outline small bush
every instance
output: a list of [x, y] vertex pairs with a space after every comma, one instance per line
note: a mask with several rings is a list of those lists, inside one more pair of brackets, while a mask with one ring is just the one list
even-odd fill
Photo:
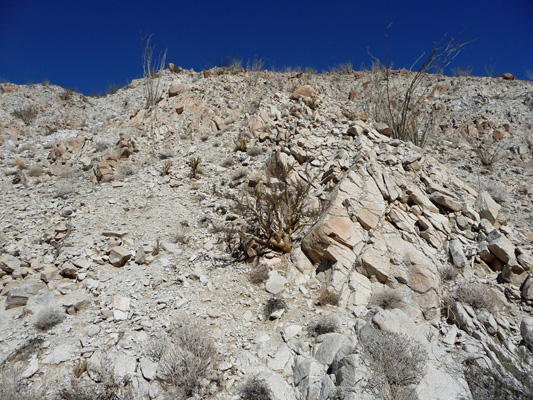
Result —
[[167, 49], [160, 55], [158, 60], [154, 59], [154, 54], [155, 46], [151, 45], [152, 34], [144, 37], [140, 36], [141, 56], [143, 71], [143, 85], [146, 108], [149, 108], [155, 104], [159, 97], [160, 76], [160, 72], [164, 69], [167, 52]]
[[35, 328], [36, 328], [42, 331], [47, 331], [53, 327], [61, 323], [66, 317], [65, 313], [61, 310], [56, 308], [50, 308], [52, 309], [47, 309], [39, 313], [36, 317], [34, 324]]
[[370, 364], [374, 379], [369, 380], [371, 386], [379, 391], [383, 398], [389, 400], [397, 400], [410, 398], [414, 385], [418, 384], [423, 377], [428, 357], [426, 350], [416, 342], [406, 336], [392, 332], [374, 330], [371, 334], [367, 332], [361, 339], [363, 351]]
[[0, 368], [0, 399], [5, 400], [33, 400], [45, 398], [45, 387], [31, 387], [29, 382], [21, 378], [22, 371], [15, 368], [11, 368], [7, 365], [2, 365]]
[[192, 179], [196, 179], [197, 175], [200, 171], [200, 166], [202, 161], [201, 157], [197, 156], [198, 157], [191, 157], [188, 162], [191, 171], [190, 175]]
[[172, 167], [173, 163], [171, 160], [167, 160], [163, 163], [161, 175], [169, 175], [171, 167]]
[[379, 307], [385, 310], [389, 310], [403, 307], [405, 303], [402, 294], [397, 291], [387, 288], [373, 294], [370, 300], [370, 305], [374, 306]]
[[24, 159], [20, 157], [16, 157], [13, 161], [13, 165], [19, 168], [19, 169], [23, 169], [26, 168], [26, 164]]
[[505, 158], [507, 154], [506, 151], [508, 146], [508, 142], [505, 139], [497, 140], [491, 136], [489, 137], [478, 137], [480, 138], [467, 137], [467, 140], [479, 158], [482, 165], [489, 167], [493, 167], [498, 162]]
[[312, 336], [319, 336], [323, 334], [332, 333], [337, 332], [339, 328], [339, 324], [338, 319], [334, 316], [326, 316], [319, 319], [313, 323], [308, 327], [308, 333]]
[[456, 290], [453, 295], [454, 299], [464, 304], [467, 304], [476, 310], [480, 310], [484, 309], [488, 311], [495, 311], [499, 301], [495, 292], [491, 289], [480, 283], [462, 283]]
[[27, 125], [30, 125], [34, 120], [37, 116], [38, 112], [34, 106], [31, 105], [26, 107], [18, 109], [12, 112], [12, 116], [21, 120]]
[[259, 264], [259, 265], [253, 267], [249, 274], [249, 280], [252, 284], [256, 284], [257, 285], [266, 282], [267, 279], [268, 281], [269, 275], [269, 271], [268, 267], [263, 264]]
[[249, 139], [245, 136], [243, 134], [239, 134], [238, 138], [236, 139], [234, 143], [235, 145], [235, 150], [238, 151], [246, 152], [247, 150], [247, 145], [249, 141]]
[[264, 305], [263, 313], [265, 317], [265, 318], [269, 319], [274, 312], [281, 310], [285, 310], [287, 309], [287, 305], [285, 301], [281, 299], [273, 297], [271, 297], [267, 302], [265, 306]]
[[445, 265], [437, 269], [439, 273], [439, 274], [442, 281], [445, 282], [451, 281], [455, 279], [459, 274], [459, 273], [456, 268], [453, 267], [449, 265]]
[[38, 166], [33, 166], [28, 169], [27, 175], [31, 177], [38, 177], [42, 175], [43, 175], [44, 171], [42, 167]]
[[255, 376], [247, 380], [239, 392], [240, 397], [244, 400], [272, 400], [272, 395], [265, 381]]
[[339, 294], [332, 291], [327, 288], [324, 288], [320, 291], [319, 296], [317, 301], [318, 305], [332, 305], [337, 306], [339, 303]]
[[173, 330], [168, 338], [162, 342], [161, 351], [153, 352], [159, 355], [159, 375], [164, 383], [171, 387], [178, 399], [184, 399], [196, 393], [200, 393], [200, 382], [209, 376], [212, 370], [213, 364], [217, 356], [217, 351], [213, 342], [206, 334], [205, 329], [195, 326], [190, 321], [186, 321]]
[[451, 69], [452, 75], [455, 77], [464, 77], [471, 76], [473, 69], [473, 67], [472, 66], [469, 66], [465, 67], [455, 67]]
[[263, 153], [263, 149], [261, 147], [257, 146], [250, 148], [246, 151], [248, 155], [253, 157], [256, 156], [257, 156]]

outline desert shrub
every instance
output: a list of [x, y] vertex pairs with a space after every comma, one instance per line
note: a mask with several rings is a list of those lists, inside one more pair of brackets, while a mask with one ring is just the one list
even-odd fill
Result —
[[61, 310], [57, 308], [49, 308], [51, 309], [46, 309], [37, 314], [34, 324], [35, 328], [39, 330], [46, 331], [59, 324], [63, 321], [66, 317], [65, 313]]
[[206, 335], [206, 331], [197, 325], [193, 325], [191, 321], [186, 320], [173, 330], [166, 339], [160, 339], [160, 345], [152, 353], [159, 362], [158, 374], [163, 383], [170, 387], [176, 399], [184, 399], [200, 392], [201, 387], [200, 382], [209, 376], [213, 370], [213, 364], [217, 356], [217, 350], [212, 340]]
[[264, 307], [263, 310], [263, 314], [267, 319], [270, 318], [273, 313], [280, 310], [286, 310], [287, 306], [286, 302], [282, 299], [274, 297], [271, 297], [267, 302]]
[[46, 398], [45, 395], [46, 387], [32, 387], [28, 381], [20, 377], [23, 371], [18, 368], [5, 364], [0, 367], [0, 399], [5, 400], [29, 400], [42, 399]]
[[119, 88], [119, 86], [115, 84], [110, 84], [107, 89], [106, 95], [112, 95], [118, 92]]
[[[390, 23], [385, 29], [387, 56], [384, 64], [376, 57], [369, 53], [374, 61], [372, 85], [372, 91], [377, 97], [371, 102], [369, 110], [370, 114], [375, 121], [384, 122], [392, 129], [394, 138], [412, 142], [418, 146], [424, 146], [430, 132], [438, 127], [439, 119], [436, 110], [429, 112], [422, 109], [422, 99], [429, 91], [432, 85], [432, 78], [429, 74], [433, 72], [441, 73], [462, 50], [469, 43], [456, 43], [456, 37], [447, 40], [445, 35], [440, 41], [436, 42], [430, 54], [425, 58], [417, 71], [410, 74], [406, 86], [402, 86], [400, 82], [394, 82], [394, 75], [398, 75], [402, 71], [393, 71], [389, 58], [388, 30], [392, 27]], [[423, 58], [425, 52], [413, 65], [410, 70]]]
[[32, 177], [38, 177], [42, 175], [43, 175], [44, 171], [42, 167], [38, 166], [34, 166], [29, 168], [27, 174]]
[[192, 157], [188, 160], [188, 164], [191, 170], [191, 171], [190, 175], [192, 179], [196, 179], [198, 174], [200, 173], [200, 168], [202, 160], [201, 157], [197, 156], [198, 157]]
[[67, 386], [61, 389], [58, 395], [59, 399], [66, 400], [133, 400], [134, 396], [132, 389], [131, 382], [129, 377], [120, 378], [115, 374], [113, 364], [105, 357], [100, 363], [100, 365], [96, 371], [94, 371], [97, 376], [97, 383], [79, 378], [72, 378]]
[[268, 267], [263, 264], [259, 264], [259, 265], [253, 267], [249, 274], [249, 281], [253, 284], [260, 284], [266, 282], [267, 279], [268, 281], [269, 275], [269, 271]]
[[525, 72], [527, 77], [530, 81], [533, 81], [533, 70], [526, 70]]
[[324, 316], [309, 325], [308, 329], [308, 333], [312, 336], [319, 336], [323, 334], [332, 333], [337, 332], [339, 328], [339, 324], [338, 319], [334, 316]]
[[236, 182], [237, 182], [244, 178], [247, 174], [247, 169], [244, 167], [240, 167], [242, 168], [238, 168], [231, 176], [231, 181]]
[[152, 35], [144, 36], [145, 37], [140, 36], [141, 56], [143, 71], [143, 92], [146, 103], [145, 104], [146, 108], [149, 108], [155, 104], [158, 98], [159, 94], [160, 78], [159, 74], [164, 69], [167, 51], [167, 49], [160, 55], [158, 59], [154, 59], [154, 54], [155, 46], [152, 46], [151, 41]]
[[161, 175], [169, 175], [171, 167], [172, 167], [173, 163], [171, 160], [166, 160], [163, 164], [162, 168]]
[[13, 161], [13, 165], [19, 168], [19, 169], [23, 169], [26, 168], [26, 164], [24, 159], [20, 157], [16, 157]]
[[25, 123], [26, 125], [30, 125], [37, 116], [38, 113], [36, 109], [33, 105], [29, 105], [29, 106], [24, 107], [16, 110], [12, 112], [12, 116], [19, 119]]
[[493, 166], [507, 156], [506, 151], [508, 147], [508, 141], [504, 139], [498, 140], [495, 139], [491, 136], [487, 136], [483, 137], [467, 137], [466, 139], [478, 157], [482, 165], [489, 167]]
[[446, 282], [454, 280], [459, 274], [459, 273], [456, 268], [450, 265], [446, 264], [438, 268], [438, 270], [440, 277], [443, 282]]
[[247, 145], [249, 141], [249, 139], [245, 136], [243, 134], [239, 134], [239, 135], [235, 141], [234, 143], [235, 145], [235, 150], [238, 151], [246, 152], [247, 150]]
[[255, 146], [250, 148], [246, 151], [248, 155], [254, 157], [252, 156], [257, 156], [263, 153], [263, 149], [262, 148], [258, 146]]
[[458, 66], [451, 69], [452, 75], [455, 77], [462, 77], [471, 76], [473, 69], [473, 67], [472, 66], [462, 67]]
[[234, 163], [234, 159], [231, 157], [227, 157], [221, 162], [221, 166], [227, 168], [231, 167]]
[[74, 90], [71, 88], [67, 88], [63, 90], [59, 95], [60, 100], [64, 101], [68, 101], [73, 95], [74, 94]]
[[267, 179], [252, 187], [247, 186], [242, 189], [238, 196], [229, 196], [233, 201], [236, 213], [240, 213], [246, 220], [247, 226], [238, 232], [244, 240], [251, 240], [263, 247], [287, 253], [291, 251], [293, 236], [300, 232], [319, 211], [309, 206], [308, 200], [314, 179], [310, 174], [305, 172], [298, 174], [294, 171], [294, 167], [288, 165], [281, 161], [279, 152], [269, 162], [269, 175]]
[[241, 388], [239, 392], [241, 399], [246, 400], [272, 400], [272, 395], [265, 381], [255, 376], [247, 380]]
[[509, 193], [508, 195], [507, 187], [503, 184], [496, 182], [492, 182], [492, 184], [485, 187], [485, 189], [497, 203], [502, 204], [506, 202], [509, 198]]
[[370, 385], [379, 391], [384, 399], [397, 400], [411, 398], [413, 390], [413, 386], [418, 384], [423, 377], [428, 357], [426, 350], [418, 343], [404, 335], [392, 332], [375, 330], [365, 334], [361, 339], [363, 353], [369, 362], [373, 377], [370, 381]]
[[381, 290], [372, 294], [370, 301], [370, 305], [374, 306], [379, 307], [385, 310], [389, 310], [397, 308], [401, 308], [405, 305], [403, 296], [400, 292], [387, 288]]
[[179, 225], [174, 236], [174, 243], [186, 244], [189, 242], [190, 238], [190, 231], [189, 224], [186, 222], [182, 221]]
[[488, 311], [494, 311], [497, 307], [499, 301], [495, 292], [480, 283], [461, 283], [453, 294], [453, 299], [462, 303], [467, 304], [476, 310], [480, 310], [484, 309]]
[[323, 288], [320, 292], [317, 301], [318, 305], [332, 305], [337, 306], [339, 303], [339, 294], [327, 288]]

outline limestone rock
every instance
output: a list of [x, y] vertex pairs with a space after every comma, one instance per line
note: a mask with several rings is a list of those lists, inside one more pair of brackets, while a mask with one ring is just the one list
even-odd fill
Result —
[[302, 85], [304, 86], [300, 86], [292, 93], [291, 98], [297, 100], [301, 97], [305, 97], [310, 98], [316, 95], [315, 91], [311, 86], [307, 85]]
[[113, 266], [117, 267], [121, 267], [130, 259], [132, 255], [130, 251], [127, 249], [121, 246], [116, 246], [118, 247], [113, 247], [110, 251], [109, 257], [109, 261]]
[[454, 239], [449, 242], [449, 250], [453, 265], [460, 268], [464, 268], [468, 262], [466, 257], [464, 253], [462, 243], [458, 239]]
[[280, 275], [275, 271], [271, 271], [269, 274], [269, 277], [267, 281], [266, 280], [265, 289], [266, 291], [272, 294], [278, 294], [285, 290], [285, 287], [288, 282], [287, 279]]
[[36, 294], [40, 291], [46, 289], [46, 285], [42, 282], [36, 279], [31, 279], [23, 282], [16, 287], [11, 290], [8, 295], [5, 304], [5, 309], [7, 310], [12, 308], [26, 305], [29, 298]]
[[476, 209], [479, 214], [481, 218], [487, 219], [490, 223], [494, 224], [497, 220], [498, 216], [501, 206], [494, 201], [488, 192], [480, 192], [477, 198], [475, 203]]
[[521, 322], [520, 329], [521, 334], [524, 341], [526, 345], [529, 349], [533, 351], [533, 317], [524, 317]]
[[21, 267], [21, 263], [19, 259], [11, 255], [7, 254], [2, 254], [0, 257], [0, 269], [9, 274], [18, 269]]

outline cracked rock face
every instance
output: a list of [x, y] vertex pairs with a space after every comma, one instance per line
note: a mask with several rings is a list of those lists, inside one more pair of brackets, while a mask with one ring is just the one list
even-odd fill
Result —
[[[371, 72], [312, 74], [263, 72], [215, 68], [202, 74], [172, 66], [159, 74], [161, 93], [154, 107], [145, 108], [144, 81], [138, 80], [106, 97], [87, 97], [56, 86], [0, 84], [0, 363], [18, 374], [29, 389], [75, 373], [81, 384], [101, 389], [102, 375], [128, 379], [128, 385], [119, 384], [115, 390], [131, 389], [141, 399], [164, 399], [170, 395], [211, 399], [238, 399], [246, 388], [270, 393], [272, 399], [377, 399], [388, 393], [412, 390], [422, 399], [480, 398], [475, 382], [488, 375], [485, 394], [532, 398], [533, 388], [523, 377], [532, 375], [533, 325], [532, 244], [533, 240], [532, 173], [531, 82], [489, 78], [429, 76], [430, 85], [420, 106], [423, 112], [439, 111], [441, 119], [423, 149], [397, 138], [385, 121], [374, 120], [375, 78]], [[249, 237], [255, 225], [266, 219], [255, 198], [255, 220], [232, 202], [256, 187], [269, 195], [284, 185], [275, 175], [280, 168], [289, 170], [289, 183], [308, 182], [301, 229], [281, 236], [290, 239], [290, 246], [266, 248]], [[377, 355], [394, 344], [396, 355], [411, 348], [426, 356], [406, 358], [400, 369], [385, 371], [395, 360]], [[266, 231], [290, 214], [279, 199]], [[398, 89], [409, 85], [409, 71], [395, 71], [391, 78]], [[30, 106], [36, 111], [32, 120], [22, 121], [16, 112]], [[499, 152], [490, 167], [482, 150]], [[411, 379], [398, 387], [395, 376], [402, 372]], [[383, 335], [390, 339], [375, 347]]]

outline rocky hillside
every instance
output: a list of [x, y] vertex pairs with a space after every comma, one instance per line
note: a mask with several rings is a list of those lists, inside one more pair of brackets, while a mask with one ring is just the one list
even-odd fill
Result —
[[[43, 398], [86, 399], [393, 399], [525, 399], [533, 397], [533, 203], [533, 83], [499, 78], [426, 76], [415, 111], [431, 118], [425, 147], [397, 139], [376, 108], [384, 83], [376, 71], [312, 74], [216, 69], [199, 73], [171, 66], [152, 79], [138, 80], [106, 97], [88, 97], [56, 86], [0, 84], [0, 394], [5, 399]], [[390, 82], [399, 93], [410, 83], [411, 72], [395, 70]], [[154, 105], [146, 107], [146, 85], [158, 84], [161, 92]]]

